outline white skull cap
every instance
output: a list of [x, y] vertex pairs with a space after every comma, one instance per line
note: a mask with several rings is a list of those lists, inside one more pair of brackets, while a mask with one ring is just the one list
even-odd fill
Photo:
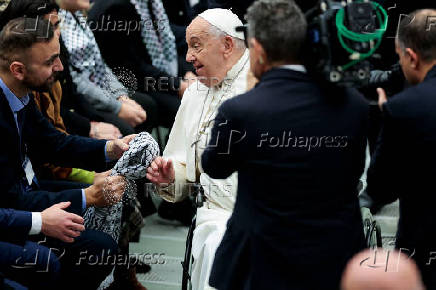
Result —
[[242, 26], [243, 24], [236, 14], [234, 14], [231, 10], [227, 9], [217, 8], [213, 8], [215, 9], [210, 9], [206, 10], [197, 16], [202, 18], [214, 26], [231, 36], [237, 38], [244, 40], [244, 32], [236, 32], [235, 28], [238, 26]]

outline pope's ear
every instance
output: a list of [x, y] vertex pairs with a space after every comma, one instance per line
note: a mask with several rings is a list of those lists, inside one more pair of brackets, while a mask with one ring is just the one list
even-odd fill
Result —
[[9, 68], [12, 75], [17, 79], [21, 81], [24, 80], [26, 69], [24, 64], [18, 61], [14, 61], [10, 64]]
[[227, 55], [231, 54], [233, 52], [234, 46], [234, 41], [232, 37], [227, 35], [223, 38], [224, 52], [224, 54]]

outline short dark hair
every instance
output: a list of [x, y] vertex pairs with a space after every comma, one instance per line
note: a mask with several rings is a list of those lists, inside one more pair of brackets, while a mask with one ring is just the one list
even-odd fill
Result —
[[432, 9], [421, 9], [423, 10], [418, 10], [410, 14], [401, 21], [398, 29], [397, 38], [399, 44], [402, 49], [409, 48], [413, 49], [425, 62], [436, 60], [436, 10]]
[[305, 42], [307, 33], [307, 23], [304, 14], [293, 0], [258, 0], [253, 3], [247, 11], [246, 19], [248, 23], [248, 36], [253, 37], [262, 45], [266, 52], [270, 61], [294, 61], [299, 59], [301, 50]]
[[37, 18], [46, 15], [54, 10], [59, 11], [59, 7], [54, 0], [12, 0], [6, 8], [1, 15], [0, 22], [0, 31], [10, 20], [21, 17]]
[[53, 28], [48, 20], [37, 18], [26, 18], [22, 17], [9, 21], [0, 33], [0, 69], [6, 70], [13, 61], [19, 61], [24, 62], [24, 57], [27, 50], [37, 43], [50, 42], [54, 36]]

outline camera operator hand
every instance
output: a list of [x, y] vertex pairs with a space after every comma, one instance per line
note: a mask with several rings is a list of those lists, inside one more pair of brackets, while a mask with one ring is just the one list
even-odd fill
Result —
[[385, 89], [379, 88], [377, 88], [378, 98], [378, 105], [381, 111], [383, 111], [383, 104], [387, 102], [387, 96], [384, 90]]

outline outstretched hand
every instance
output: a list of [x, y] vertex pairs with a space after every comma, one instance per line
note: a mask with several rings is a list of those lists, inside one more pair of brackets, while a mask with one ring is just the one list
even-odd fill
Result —
[[156, 157], [147, 170], [147, 172], [146, 176], [148, 180], [156, 185], [167, 184], [173, 183], [175, 178], [175, 173], [173, 164], [171, 160], [166, 160], [161, 157]]
[[385, 89], [379, 88], [377, 89], [378, 97], [378, 105], [381, 111], [382, 109], [383, 111], [383, 104], [387, 102], [387, 96], [384, 90]]

